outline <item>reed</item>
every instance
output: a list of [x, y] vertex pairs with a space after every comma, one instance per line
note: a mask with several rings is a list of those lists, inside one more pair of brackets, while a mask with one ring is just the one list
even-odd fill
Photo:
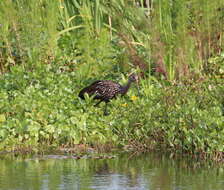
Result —
[[[2, 72], [9, 70], [11, 66], [22, 63], [25, 65], [34, 65], [38, 62], [49, 62], [48, 58], [53, 56], [60, 57], [67, 57], [69, 63], [70, 57], [66, 55], [69, 51], [74, 56], [81, 55], [82, 59], [89, 64], [94, 64], [96, 58], [92, 59], [95, 49], [100, 46], [104, 49], [110, 46], [111, 50], [101, 56], [101, 60], [102, 58], [109, 55], [115, 57], [114, 62], [119, 62], [120, 57], [127, 57], [126, 62], [133, 66], [146, 65], [142, 69], [148, 68], [150, 74], [154, 70], [159, 74], [170, 80], [179, 79], [191, 76], [194, 74], [203, 74], [203, 72], [209, 65], [209, 58], [221, 55], [223, 47], [223, 29], [224, 19], [223, 12], [224, 2], [217, 0], [212, 1], [208, 0], [173, 0], [169, 1], [163, 0], [152, 1], [146, 0], [124, 1], [126, 0], [104, 0], [100, 1], [76, 0], [61, 0], [57, 1], [35, 0], [18, 0], [14, 1], [0, 1], [0, 50], [0, 68]], [[87, 43], [86, 51], [83, 50], [84, 46], [83, 43]], [[120, 61], [119, 65], [128, 66]], [[103, 63], [99, 63], [102, 69]], [[76, 40], [82, 37], [83, 40]], [[98, 43], [93, 42], [96, 39]], [[142, 62], [137, 65], [136, 62]], [[120, 51], [114, 52], [115, 49]]]
[[29, 66], [31, 67], [42, 60], [41, 59], [53, 54], [55, 49], [57, 48], [56, 38], [58, 22], [58, 5], [53, 1], [20, 0], [14, 1], [11, 0], [7, 1], [0, 1], [0, 25], [1, 23], [0, 32], [0, 51], [1, 49], [0, 60], [1, 70], [5, 71], [9, 70], [11, 66], [18, 64], [22, 64], [25, 66]]
[[160, 0], [154, 2], [154, 6], [153, 15], [151, 21], [153, 27], [149, 29], [152, 37], [152, 50], [157, 66], [159, 63], [159, 59], [162, 58], [162, 64], [164, 64], [167, 73], [170, 79], [181, 78], [182, 76], [186, 76], [193, 72], [196, 73], [201, 73], [208, 63], [208, 58], [215, 56], [219, 56], [223, 47], [223, 31], [222, 26], [224, 22], [223, 15], [219, 10], [224, 6], [224, 3], [218, 0], [213, 1], [203, 0], [198, 1], [194, 0], [188, 1], [189, 0], [171, 1]]

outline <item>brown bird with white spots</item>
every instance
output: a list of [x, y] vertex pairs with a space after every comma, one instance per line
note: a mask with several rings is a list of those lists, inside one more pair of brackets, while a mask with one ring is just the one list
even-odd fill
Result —
[[95, 106], [99, 105], [100, 103], [104, 101], [106, 103], [104, 113], [104, 115], [108, 115], [107, 108], [107, 104], [111, 99], [115, 98], [119, 94], [123, 96], [124, 95], [127, 93], [130, 87], [132, 82], [138, 82], [138, 76], [135, 74], [131, 74], [129, 77], [129, 79], [126, 85], [123, 86], [118, 83], [108, 80], [99, 80], [94, 82], [90, 85], [86, 87], [80, 91], [79, 96], [80, 98], [84, 99], [84, 94], [86, 93], [90, 96], [94, 96], [93, 100], [94, 99], [99, 99], [99, 101]]

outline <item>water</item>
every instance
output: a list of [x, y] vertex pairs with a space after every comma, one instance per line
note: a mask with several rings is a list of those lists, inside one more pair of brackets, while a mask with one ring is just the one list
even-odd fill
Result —
[[0, 190], [84, 190], [224, 190], [224, 166], [222, 165], [205, 163], [198, 162], [194, 160], [180, 159], [170, 159], [169, 157], [152, 154], [145, 154], [133, 157], [129, 154], [124, 154], [112, 159], [82, 159], [78, 160], [72, 159], [58, 159], [52, 158], [42, 159], [26, 159], [11, 157], [0, 158]]

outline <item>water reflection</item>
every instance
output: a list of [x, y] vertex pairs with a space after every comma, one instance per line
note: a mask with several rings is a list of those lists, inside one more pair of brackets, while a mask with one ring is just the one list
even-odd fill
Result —
[[37, 159], [31, 160], [12, 157], [5, 157], [0, 159], [0, 189], [3, 190], [40, 190], [38, 189], [45, 190], [49, 189], [56, 190], [93, 190], [91, 189], [102, 190], [160, 190], [223, 190], [224, 184], [224, 167], [220, 165], [213, 165], [206, 163], [197, 162], [193, 160], [181, 159], [177, 160], [169, 159], [169, 157], [152, 154], [148, 154], [132, 157], [126, 153], [113, 159], [104, 159], [100, 160], [92, 159], [82, 159], [78, 160], [70, 159], [49, 159], [43, 160]]

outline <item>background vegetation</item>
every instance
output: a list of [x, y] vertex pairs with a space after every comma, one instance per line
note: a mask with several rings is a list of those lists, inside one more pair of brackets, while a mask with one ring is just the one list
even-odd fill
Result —
[[[204, 155], [214, 155], [219, 158], [223, 157], [224, 147], [224, 85], [223, 81], [224, 67], [223, 37], [224, 11], [224, 2], [217, 0], [174, 0], [170, 1], [162, 0], [146, 1], [104, 0], [61, 0], [57, 1], [37, 0], [9, 0], [0, 2], [0, 70], [1, 74], [0, 87], [0, 149], [14, 149], [26, 147], [36, 148], [40, 145], [69, 146], [81, 143], [93, 145], [108, 144], [115, 146], [131, 145], [141, 151], [146, 149], [165, 148]], [[110, 109], [111, 115], [103, 117], [102, 110], [94, 108], [92, 98], [82, 101], [76, 96], [82, 87], [97, 79], [111, 79], [125, 82], [125, 76], [133, 70], [141, 72], [141, 97], [137, 97], [134, 87], [129, 93], [127, 97], [113, 100]]]

